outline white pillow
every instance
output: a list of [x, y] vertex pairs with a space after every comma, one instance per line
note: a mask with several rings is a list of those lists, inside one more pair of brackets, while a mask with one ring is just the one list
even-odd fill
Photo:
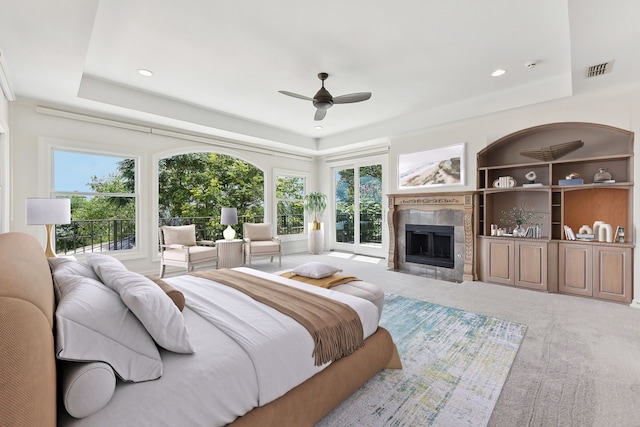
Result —
[[76, 363], [64, 363], [61, 370], [62, 375], [62, 397], [65, 408], [70, 415], [76, 418], [83, 418], [95, 413], [107, 405], [111, 399], [115, 390], [116, 382], [116, 378], [113, 369], [107, 364], [102, 362]]
[[96, 266], [108, 266], [124, 270], [128, 269], [117, 259], [112, 256], [99, 253], [87, 253], [86, 256], [86, 260], [88, 264], [93, 270], [95, 274], [99, 277], [99, 273], [96, 268]]
[[195, 225], [191, 225], [181, 226], [162, 226], [164, 241], [165, 245], [170, 245], [174, 244], [188, 246], [192, 246], [196, 245], [196, 234]]
[[70, 274], [79, 275], [85, 277], [89, 277], [97, 280], [98, 278], [89, 264], [82, 263], [71, 257], [50, 257], [48, 261], [53, 275], [65, 275]]
[[317, 279], [324, 278], [332, 275], [338, 272], [341, 272], [342, 270], [324, 263], [316, 262], [311, 262], [301, 265], [291, 271], [300, 276]]
[[[48, 259], [54, 283], [58, 280], [57, 278], [61, 276], [72, 275], [76, 275], [90, 278], [95, 280], [99, 280], [92, 267], [87, 264], [79, 262], [74, 257], [50, 257]], [[59, 300], [60, 296], [58, 286], [54, 287], [56, 294], [56, 299]]]
[[142, 324], [125, 305], [118, 294], [97, 280], [75, 275], [67, 275], [57, 277], [56, 284], [61, 296], [56, 309], [56, 355], [60, 360], [81, 361], [100, 361], [110, 364], [122, 380], [132, 382], [145, 381], [159, 378], [162, 374], [162, 361], [156, 345]]
[[96, 264], [94, 268], [105, 284], [120, 294], [123, 301], [142, 323], [158, 345], [170, 351], [181, 353], [190, 353], [194, 352], [186, 325], [182, 314], [170, 298], [161, 288], [148, 278], [140, 274], [108, 265]]
[[257, 241], [272, 240], [272, 223], [245, 223], [243, 226], [245, 235], [243, 236]]

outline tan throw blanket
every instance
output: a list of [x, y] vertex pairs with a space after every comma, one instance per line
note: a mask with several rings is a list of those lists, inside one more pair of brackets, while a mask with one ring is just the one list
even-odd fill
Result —
[[315, 342], [313, 354], [316, 366], [347, 356], [364, 345], [362, 324], [356, 311], [346, 304], [305, 291], [249, 274], [227, 269], [219, 269], [188, 273], [191, 275], [211, 280], [234, 288], [294, 319], [308, 330]]
[[292, 272], [286, 272], [280, 274], [280, 276], [292, 279], [298, 281], [321, 287], [326, 288], [330, 288], [342, 284], [354, 281], [358, 281], [359, 279], [353, 276], [349, 276], [337, 274], [332, 275], [324, 278], [316, 279], [298, 275]]

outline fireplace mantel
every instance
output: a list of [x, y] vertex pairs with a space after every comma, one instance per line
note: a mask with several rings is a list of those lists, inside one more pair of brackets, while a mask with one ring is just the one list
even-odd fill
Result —
[[474, 219], [473, 214], [476, 201], [476, 192], [458, 192], [454, 193], [442, 193], [388, 194], [389, 207], [388, 214], [389, 234], [390, 240], [388, 262], [388, 267], [395, 270], [404, 270], [401, 260], [401, 252], [404, 248], [398, 248], [400, 242], [404, 242], [397, 233], [403, 233], [405, 229], [399, 230], [398, 219], [401, 212], [407, 210], [414, 210], [424, 212], [447, 210], [462, 211], [463, 215], [464, 241], [464, 247], [462, 251], [464, 265], [463, 280], [477, 280], [474, 249]]

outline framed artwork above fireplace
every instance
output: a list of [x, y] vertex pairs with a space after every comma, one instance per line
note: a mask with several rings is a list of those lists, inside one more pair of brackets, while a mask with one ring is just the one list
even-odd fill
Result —
[[423, 151], [405, 154], [400, 154], [398, 158], [398, 186], [399, 190], [414, 190], [422, 188], [427, 188], [449, 186], [461, 186], [465, 185], [465, 153], [466, 143]]

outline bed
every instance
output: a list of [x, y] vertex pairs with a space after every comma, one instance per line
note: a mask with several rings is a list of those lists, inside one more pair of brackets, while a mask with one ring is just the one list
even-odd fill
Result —
[[[377, 325], [380, 312], [374, 303], [339, 291], [309, 290], [305, 284], [292, 285], [291, 280], [239, 267], [239, 273], [265, 277], [289, 286], [331, 296], [350, 305], [361, 319], [365, 344], [347, 356], [328, 363], [308, 363], [304, 374], [270, 370], [250, 376], [248, 366], [265, 363], [267, 367], [280, 364], [286, 367], [301, 357], [293, 355], [297, 352], [308, 354], [308, 345], [315, 345], [308, 335], [291, 340], [305, 343], [302, 349], [290, 348], [286, 353], [290, 360], [281, 361], [282, 356], [253, 358], [239, 353], [229, 353], [229, 347], [220, 343], [237, 346], [237, 338], [230, 339], [222, 327], [211, 324], [207, 318], [207, 308], [198, 307], [208, 288], [199, 277], [183, 276], [166, 279], [169, 286], [182, 292], [187, 303], [179, 316], [189, 334], [189, 343], [196, 352], [190, 353], [188, 347], [170, 351], [158, 347], [163, 371], [158, 378], [136, 382], [125, 382], [119, 379], [107, 404], [96, 412], [83, 417], [71, 417], [61, 402], [69, 397], [66, 365], [85, 366], [82, 362], [62, 362], [55, 357], [63, 353], [58, 342], [73, 336], [74, 326], [61, 326], [56, 320], [56, 300], [51, 270], [39, 242], [29, 235], [21, 233], [0, 233], [0, 341], [0, 419], [3, 425], [22, 426], [178, 425], [287, 426], [312, 426], [370, 378], [389, 364], [395, 354], [395, 347], [388, 332]], [[227, 391], [226, 401], [216, 402], [215, 388]], [[144, 373], [152, 377], [158, 373], [154, 364]], [[285, 382], [272, 387], [267, 385], [282, 376]], [[278, 315], [268, 322], [288, 324]], [[357, 293], [357, 284], [349, 284], [351, 291]], [[86, 291], [87, 285], [74, 287]], [[361, 291], [371, 293], [370, 287]], [[148, 331], [154, 328], [145, 324]]]

